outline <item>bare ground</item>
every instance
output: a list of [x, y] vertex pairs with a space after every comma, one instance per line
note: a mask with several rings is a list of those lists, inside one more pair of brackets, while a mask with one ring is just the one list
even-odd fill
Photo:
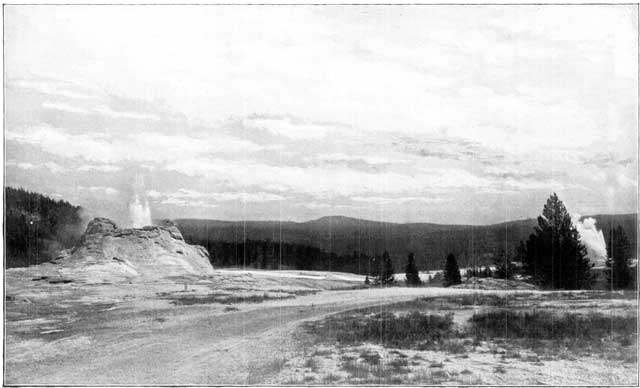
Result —
[[[416, 298], [487, 293], [512, 294], [516, 292], [434, 288], [407, 288], [327, 290], [325, 288], [350, 288], [360, 283], [334, 277], [330, 287], [322, 287], [324, 280], [284, 275], [276, 280], [263, 273], [251, 275], [223, 272], [224, 281], [213, 283], [191, 279], [173, 283], [148, 285], [141, 290], [140, 285], [108, 285], [89, 291], [71, 284], [44, 286], [40, 289], [9, 284], [6, 323], [5, 384], [72, 384], [91, 385], [114, 384], [217, 384], [354, 383], [349, 375], [336, 375], [344, 368], [327, 361], [348, 354], [349, 349], [328, 348], [320, 358], [311, 379], [305, 369], [307, 355], [322, 349], [321, 345], [306, 342], [301, 335], [301, 323], [346, 310], [412, 300]], [[456, 359], [452, 364], [474, 371], [468, 382], [482, 378], [483, 383], [518, 383], [535, 379], [519, 380], [523, 375], [537, 376], [535, 381], [560, 383], [563, 374], [555, 371], [574, 370], [583, 380], [593, 378], [592, 385], [602, 381], [594, 371], [606, 367], [624, 383], [631, 372], [628, 366], [602, 364], [600, 360], [582, 359], [549, 368], [553, 364], [513, 366], [490, 381], [477, 371], [492, 370], [500, 363], [494, 354], [481, 352], [460, 362]], [[260, 303], [221, 304], [216, 302], [184, 305], [173, 305], [175, 298], [205, 297], [213, 292], [232, 292], [237, 289], [264, 296], [284, 290], [296, 296], [287, 299], [266, 298]], [[413, 384], [434, 377], [430, 366], [428, 375], [416, 368]], [[450, 355], [418, 355], [436, 364]], [[440, 382], [463, 381], [468, 374], [462, 369], [456, 373], [461, 379], [439, 378]], [[455, 368], [445, 369], [435, 377], [452, 376]], [[315, 284], [315, 288], [301, 287], [310, 282]]]

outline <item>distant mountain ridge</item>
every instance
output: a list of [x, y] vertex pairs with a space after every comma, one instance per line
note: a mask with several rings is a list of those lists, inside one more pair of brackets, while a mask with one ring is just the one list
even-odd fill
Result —
[[[504, 248], [508, 255], [513, 255], [516, 245], [522, 240], [526, 240], [537, 223], [536, 219], [515, 220], [491, 225], [452, 225], [428, 223], [405, 223], [381, 222], [341, 216], [327, 216], [318, 219], [303, 222], [283, 221], [229, 221], [198, 219], [180, 219], [174, 220], [187, 240], [202, 243], [203, 239], [215, 241], [240, 242], [246, 239], [280, 241], [290, 243], [304, 244], [342, 255], [347, 255], [358, 252], [373, 256], [379, 255], [385, 250], [389, 251], [397, 270], [402, 270], [407, 253], [414, 252], [420, 269], [440, 269], [448, 252], [454, 253], [462, 266], [487, 264], [492, 262], [495, 255]], [[592, 217], [596, 220], [596, 224], [606, 237], [612, 228], [621, 225], [625, 230], [633, 247], [635, 247], [637, 235], [637, 214], [607, 214], [580, 217], [581, 219]]]

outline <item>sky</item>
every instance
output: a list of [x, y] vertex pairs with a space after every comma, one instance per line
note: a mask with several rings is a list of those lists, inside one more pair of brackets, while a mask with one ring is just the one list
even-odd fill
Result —
[[129, 222], [128, 210], [136, 195], [148, 202], [153, 218], [207, 218], [237, 220], [308, 220], [332, 214], [395, 222], [429, 222], [453, 224], [485, 224], [538, 216], [547, 197], [555, 191], [571, 212], [585, 214], [636, 212], [638, 165], [638, 13], [637, 5], [453, 6], [8, 6], [4, 6], [5, 185], [29, 189], [83, 206], [90, 215], [110, 217], [125, 225]]

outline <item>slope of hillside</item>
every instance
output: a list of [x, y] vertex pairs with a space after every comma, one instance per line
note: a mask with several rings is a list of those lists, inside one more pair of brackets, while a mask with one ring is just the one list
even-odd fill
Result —
[[7, 268], [29, 266], [47, 261], [55, 257], [60, 249], [71, 247], [77, 243], [82, 233], [83, 222], [81, 216], [81, 208], [61, 200], [55, 200], [40, 194], [5, 186], [4, 193], [5, 205], [4, 209], [5, 221], [5, 256]]
[[[239, 243], [245, 240], [268, 240], [307, 245], [340, 255], [352, 255], [354, 251], [371, 256], [378, 256], [385, 250], [389, 251], [397, 269], [402, 269], [408, 252], [414, 252], [419, 266], [422, 270], [438, 269], [442, 267], [446, 255], [450, 252], [457, 256], [460, 266], [481, 265], [492, 263], [494, 255], [504, 249], [508, 255], [513, 255], [516, 246], [520, 241], [528, 238], [537, 222], [534, 218], [484, 226], [460, 225], [446, 225], [426, 223], [401, 224], [357, 219], [348, 217], [334, 216], [300, 223], [271, 221], [229, 221], [181, 219], [175, 221], [187, 240], [201, 244], [207, 240]], [[611, 228], [620, 225], [625, 229], [632, 245], [636, 245], [636, 214], [593, 216], [606, 236]]]

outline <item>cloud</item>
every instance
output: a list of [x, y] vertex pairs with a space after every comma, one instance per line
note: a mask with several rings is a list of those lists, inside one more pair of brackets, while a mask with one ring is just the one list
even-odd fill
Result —
[[80, 107], [78, 103], [72, 104], [61, 102], [46, 101], [42, 103], [42, 108], [65, 112], [67, 113], [80, 114], [84, 115], [89, 114], [97, 114], [116, 119], [130, 119], [148, 121], [158, 121], [163, 119], [157, 115], [126, 111], [116, 111], [106, 105], [99, 105], [88, 108]]
[[192, 159], [168, 164], [164, 168], [192, 176], [202, 176], [234, 183], [238, 187], [252, 185], [274, 190], [281, 188], [287, 191], [319, 197], [346, 196], [375, 193], [401, 193], [470, 187], [480, 188], [492, 183], [488, 180], [471, 174], [463, 170], [423, 168], [416, 171], [411, 175], [405, 173], [391, 172], [370, 173], [341, 167], [328, 168], [316, 167], [305, 168], [286, 166], [274, 166], [266, 164], [217, 159]]
[[373, 203], [378, 205], [382, 205], [403, 204], [409, 202], [420, 202], [428, 204], [435, 204], [449, 201], [445, 198], [440, 198], [418, 197], [388, 197], [366, 196], [357, 196], [351, 197], [352, 201]]
[[161, 200], [160, 203], [164, 205], [168, 205], [180, 207], [193, 208], [214, 208], [218, 207], [218, 205], [205, 202], [201, 200], [193, 200], [178, 198], [169, 197]]
[[88, 110], [81, 108], [76, 105], [69, 104], [61, 102], [56, 102], [46, 101], [41, 104], [44, 109], [49, 109], [78, 114], [88, 114], [89, 112]]
[[57, 128], [45, 125], [6, 131], [6, 140], [34, 145], [51, 154], [67, 158], [81, 158], [86, 161], [106, 163], [104, 164], [129, 161], [138, 162], [161, 162], [204, 154], [248, 151], [257, 150], [259, 146], [248, 141], [221, 135], [215, 135], [205, 136], [169, 135], [147, 132], [136, 132], [128, 134], [110, 136], [105, 133], [88, 131], [80, 134], [71, 133], [61, 128]]
[[[8, 87], [17, 87], [39, 92], [54, 97], [60, 97], [75, 100], [91, 100], [96, 99], [95, 91], [91, 91], [68, 82], [46, 77], [35, 77], [37, 78], [17, 79], [8, 79]], [[49, 104], [58, 104], [53, 102], [49, 102]]]
[[217, 202], [235, 201], [248, 202], [254, 202], [258, 203], [262, 202], [279, 201], [286, 200], [288, 197], [277, 194], [265, 192], [207, 192], [205, 193], [194, 190], [182, 188], [176, 191], [165, 193], [159, 192], [155, 190], [151, 190], [147, 191], [147, 196], [166, 204], [206, 203], [213, 205], [210, 201]]
[[335, 129], [330, 126], [306, 122], [289, 117], [266, 117], [254, 116], [244, 120], [244, 125], [250, 128], [254, 128], [267, 131], [273, 134], [282, 136], [294, 140], [305, 140], [320, 139], [326, 136], [327, 134]]
[[87, 172], [91, 171], [110, 172], [114, 172], [122, 170], [122, 167], [114, 165], [105, 164], [99, 165], [84, 164], [80, 166], [76, 169], [79, 171]]
[[120, 191], [112, 187], [102, 186], [92, 186], [88, 187], [82, 186], [81, 185], [76, 187], [78, 191], [90, 193], [96, 195], [101, 195], [114, 196], [119, 195]]
[[[215, 215], [236, 215], [233, 200], [262, 203], [260, 217], [280, 217], [278, 200], [299, 208], [328, 204], [368, 210], [395, 202], [397, 210], [392, 217], [436, 217], [458, 223], [497, 219], [496, 213], [461, 212], [459, 204], [503, 202], [505, 195], [519, 205], [522, 216], [534, 216], [540, 210], [530, 199], [542, 192], [563, 191], [571, 200], [601, 211], [635, 211], [637, 195], [637, 18], [635, 6], [533, 6], [429, 7], [407, 5], [394, 7], [260, 7], [160, 7], [145, 11], [119, 8], [9, 6], [5, 16], [6, 123], [7, 183], [59, 192], [70, 186], [126, 188], [131, 170], [142, 170], [160, 193], [154, 205], [172, 215], [199, 214], [198, 206], [218, 205]], [[449, 198], [437, 210], [422, 198]], [[334, 210], [317, 208], [317, 214]], [[215, 193], [202, 193], [207, 186]]]
[[28, 162], [18, 162], [13, 160], [11, 161], [7, 161], [6, 165], [9, 167], [16, 167], [23, 170], [33, 170], [41, 168], [47, 169], [53, 173], [63, 173], [68, 171], [68, 169], [54, 162], [49, 161], [41, 164], [35, 164]]

